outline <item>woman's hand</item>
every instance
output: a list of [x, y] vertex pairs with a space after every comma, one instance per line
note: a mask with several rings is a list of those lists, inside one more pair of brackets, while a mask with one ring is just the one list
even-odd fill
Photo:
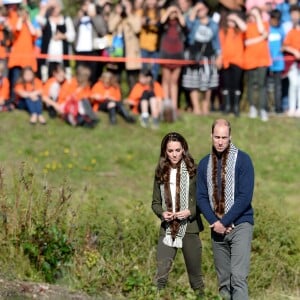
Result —
[[178, 220], [183, 220], [188, 218], [191, 214], [191, 213], [189, 209], [185, 209], [185, 210], [180, 211], [176, 213], [175, 214], [175, 218], [180, 219]]
[[171, 222], [174, 218], [174, 214], [175, 213], [166, 211], [162, 213], [163, 219], [168, 222]]

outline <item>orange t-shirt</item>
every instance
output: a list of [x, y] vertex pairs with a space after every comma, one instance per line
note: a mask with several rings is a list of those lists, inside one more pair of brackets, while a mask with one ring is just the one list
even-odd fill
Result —
[[[138, 108], [141, 98], [142, 95], [144, 91], [151, 90], [151, 87], [148, 85], [144, 85], [138, 82], [138, 83], [135, 84], [130, 93], [128, 97], [129, 100], [132, 101], [132, 105], [133, 105], [132, 109], [133, 113], [138, 114]], [[164, 93], [162, 87], [160, 83], [155, 81], [153, 85], [153, 91], [156, 97], [162, 99], [163, 99], [164, 95]]]
[[[106, 87], [103, 83], [102, 81], [97, 81], [92, 88], [91, 92], [91, 96], [92, 100], [94, 98], [93, 105], [93, 109], [94, 111], [98, 111], [99, 107], [99, 104], [107, 99], [113, 100], [118, 102], [121, 101], [121, 93], [120, 88], [116, 86], [112, 86]], [[95, 100], [95, 98], [92, 96], [96, 94], [101, 97], [100, 98], [99, 100]]]
[[287, 34], [283, 43], [284, 46], [288, 46], [297, 49], [299, 52], [300, 50], [300, 29], [292, 28]]
[[57, 81], [55, 77], [50, 77], [43, 85], [43, 91], [42, 93], [43, 97], [49, 97], [50, 95], [50, 90], [54, 83], [57, 83]]
[[69, 97], [73, 97], [78, 101], [82, 100], [83, 99], [90, 99], [91, 91], [91, 89], [89, 85], [82, 87], [78, 85], [78, 82], [76, 78], [72, 78], [70, 81], [66, 81], [62, 84], [58, 99], [58, 103], [60, 104], [65, 103], [68, 99]]
[[29, 92], [30, 91], [38, 91], [38, 90], [42, 92], [43, 88], [43, 86], [42, 81], [38, 78], [34, 78], [33, 82], [22, 83], [18, 83], [16, 84], [14, 89], [16, 94], [19, 95], [19, 92], [25, 91]]
[[32, 35], [27, 25], [23, 25], [20, 31], [13, 30], [14, 38], [11, 49], [8, 61], [8, 68], [18, 67], [22, 67], [30, 66], [35, 73], [37, 70], [37, 61], [35, 55], [35, 48], [34, 46], [35, 36]]
[[[260, 67], [267, 67], [271, 65], [272, 61], [269, 49], [268, 40], [269, 39], [264, 39], [263, 41], [251, 45], [245, 46], [244, 61], [244, 68], [247, 70], [254, 69]], [[245, 40], [258, 37], [261, 35], [258, 31], [256, 23], [252, 22], [247, 24], [247, 29], [245, 35]], [[267, 22], [264, 22], [264, 26], [267, 31], [269, 32], [269, 26]]]
[[224, 69], [228, 68], [230, 64], [233, 64], [238, 66], [243, 69], [244, 63], [244, 33], [239, 31], [237, 33], [234, 28], [228, 28], [226, 34], [223, 29], [220, 29], [219, 33], [222, 52], [223, 66]]
[[8, 79], [6, 77], [2, 77], [0, 80], [0, 99], [7, 100], [9, 99], [10, 84]]

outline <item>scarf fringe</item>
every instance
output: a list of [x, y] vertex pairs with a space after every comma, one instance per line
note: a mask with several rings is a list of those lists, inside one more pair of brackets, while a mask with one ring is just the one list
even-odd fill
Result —
[[182, 242], [182, 238], [180, 237], [176, 237], [174, 241], [172, 237], [170, 236], [172, 235], [166, 235], [163, 240], [163, 243], [168, 246], [170, 247], [181, 248], [182, 248], [183, 243]]

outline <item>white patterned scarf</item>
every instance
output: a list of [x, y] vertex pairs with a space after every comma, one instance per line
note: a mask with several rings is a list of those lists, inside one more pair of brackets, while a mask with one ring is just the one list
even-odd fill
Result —
[[[184, 161], [182, 160], [180, 168], [180, 210], [188, 209], [189, 208], [188, 204], [189, 196], [189, 174]], [[171, 233], [170, 225], [167, 221], [166, 234], [163, 240], [163, 243], [168, 246], [178, 248], [182, 248], [182, 240], [185, 234], [188, 220], [186, 219], [180, 222], [179, 230], [176, 234], [175, 239], [173, 239]], [[165, 191], [164, 184], [160, 184], [160, 188], [162, 200], [162, 205], [164, 212], [165, 210], [166, 212], [167, 208], [165, 201]]]
[[[209, 157], [207, 169], [207, 178], [208, 194], [211, 207], [218, 217], [220, 218], [230, 210], [234, 203], [235, 179], [235, 168], [238, 152], [238, 150], [231, 142], [227, 150], [228, 152], [222, 154], [222, 176], [222, 190], [219, 194], [217, 183], [218, 179], [214, 177], [218, 174], [214, 174], [217, 167], [218, 166], [214, 166], [214, 157], [212, 157], [217, 155], [212, 152]], [[224, 206], [219, 212], [217, 208], [222, 201], [224, 201]], [[221, 194], [223, 195], [221, 197], [217, 196]]]

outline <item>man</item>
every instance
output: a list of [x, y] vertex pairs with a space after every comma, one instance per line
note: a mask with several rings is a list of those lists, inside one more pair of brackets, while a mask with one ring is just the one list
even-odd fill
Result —
[[197, 203], [202, 213], [210, 225], [214, 260], [216, 270], [219, 283], [219, 291], [222, 299], [243, 300], [248, 300], [248, 288], [247, 279], [249, 271], [250, 261], [251, 242], [252, 238], [254, 221], [253, 216], [253, 210], [251, 204], [254, 186], [254, 170], [250, 157], [245, 153], [236, 148], [231, 142], [231, 126], [229, 122], [223, 119], [218, 119], [213, 123], [211, 136], [212, 140], [212, 149], [211, 153], [203, 158], [199, 163], [197, 177]]

